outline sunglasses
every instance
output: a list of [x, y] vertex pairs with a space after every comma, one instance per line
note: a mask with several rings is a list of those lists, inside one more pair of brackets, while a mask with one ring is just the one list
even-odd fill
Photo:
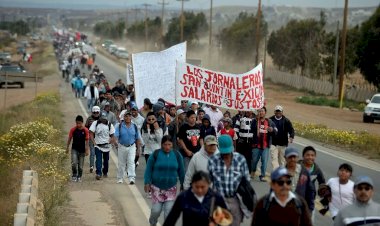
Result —
[[101, 112], [93, 112], [93, 114], [99, 114]]
[[181, 101], [181, 103], [187, 103], [189, 101]]
[[151, 119], [147, 119], [147, 121], [155, 121], [155, 119], [153, 118]]
[[290, 180], [285, 180], [287, 181], [283, 180], [277, 180], [276, 183], [280, 186], [284, 186], [285, 182], [288, 186], [289, 185], [293, 182]]
[[364, 190], [367, 191], [371, 190], [371, 186], [359, 186], [356, 188], [360, 191]]

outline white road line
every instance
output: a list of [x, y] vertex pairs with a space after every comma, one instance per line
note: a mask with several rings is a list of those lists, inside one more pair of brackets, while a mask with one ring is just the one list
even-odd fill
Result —
[[[140, 208], [144, 214], [146, 218], [147, 222], [148, 222], [150, 214], [150, 208], [147, 204], [144, 197], [137, 188], [136, 186], [128, 186], [137, 202], [138, 203]], [[118, 160], [116, 154], [112, 151], [110, 151], [110, 156], [117, 168], [118, 165]], [[81, 109], [85, 116], [87, 117], [89, 116], [86, 109], [83, 105], [80, 99], [78, 99], [78, 102]], [[161, 226], [160, 222], [156, 225]]]

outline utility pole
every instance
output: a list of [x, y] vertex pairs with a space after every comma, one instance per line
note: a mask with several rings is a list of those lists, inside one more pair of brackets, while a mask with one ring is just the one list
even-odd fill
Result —
[[210, 0], [210, 21], [209, 36], [209, 45], [208, 58], [211, 63], [212, 44], [212, 20], [213, 4], [213, 0]]
[[332, 95], [334, 96], [335, 95], [336, 85], [336, 81], [338, 69], [339, 50], [339, 21], [337, 21], [336, 39], [335, 48], [334, 66], [334, 70], [333, 77], [332, 81], [333, 85]]
[[176, 1], [181, 1], [181, 11], [180, 26], [180, 41], [183, 42], [184, 37], [184, 33], [183, 29], [184, 25], [184, 2], [189, 0], [178, 0]]
[[146, 3], [142, 5], [145, 7], [145, 51], [147, 51], [147, 47], [148, 35], [148, 27], [147, 18], [148, 20], [147, 15], [147, 10], [150, 5], [151, 4], [146, 4]]
[[257, 15], [256, 22], [257, 22], [256, 27], [256, 45], [256, 52], [255, 65], [258, 65], [259, 61], [259, 48], [260, 36], [260, 32], [261, 16], [261, 0], [259, 0], [258, 5]]
[[344, 15], [343, 21], [342, 36], [340, 60], [339, 71], [339, 94], [340, 108], [342, 108], [343, 103], [344, 90], [344, 86], [345, 58], [346, 38], [347, 28], [347, 24], [348, 4], [348, 0], [345, 0]]
[[164, 0], [161, 1], [163, 2], [157, 2], [162, 6], [161, 17], [161, 35], [160, 46], [160, 50], [162, 50], [162, 48], [164, 40], [164, 15], [165, 5], [166, 5], [170, 4]]

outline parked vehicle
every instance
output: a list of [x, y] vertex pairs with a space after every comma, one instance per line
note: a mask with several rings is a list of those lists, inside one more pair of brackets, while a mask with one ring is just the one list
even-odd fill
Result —
[[118, 48], [117, 45], [113, 44], [112, 44], [107, 48], [109, 49], [107, 49], [110, 54], [113, 54], [117, 49]]
[[0, 62], [7, 62], [11, 60], [11, 54], [8, 52], [0, 52]]
[[[31, 77], [31, 76], [22, 65], [4, 64], [0, 66], [0, 86], [1, 88], [5, 86], [6, 85], [11, 86], [16, 85], [21, 87], [19, 88], [24, 88], [24, 84], [26, 76], [27, 77]], [[7, 78], [7, 83], [6, 81]]]
[[129, 59], [129, 53], [127, 52], [125, 48], [121, 47], [120, 47], [114, 52], [115, 53], [113, 54], [119, 58], [125, 59]]
[[369, 122], [373, 123], [375, 119], [376, 120], [380, 120], [380, 92], [379, 94], [375, 94], [371, 99], [372, 100], [366, 100], [367, 105], [364, 110], [363, 117], [363, 122]]
[[106, 49], [108, 49], [109, 46], [113, 44], [113, 41], [111, 40], [106, 40], [102, 43], [102, 47]]

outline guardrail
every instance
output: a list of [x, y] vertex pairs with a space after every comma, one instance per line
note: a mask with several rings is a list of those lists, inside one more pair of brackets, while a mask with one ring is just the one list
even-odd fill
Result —
[[35, 220], [37, 209], [38, 185], [38, 175], [36, 171], [30, 170], [24, 170], [23, 175], [21, 187], [21, 191], [19, 194], [19, 201], [17, 205], [17, 210], [14, 216], [14, 226], [35, 226]]

